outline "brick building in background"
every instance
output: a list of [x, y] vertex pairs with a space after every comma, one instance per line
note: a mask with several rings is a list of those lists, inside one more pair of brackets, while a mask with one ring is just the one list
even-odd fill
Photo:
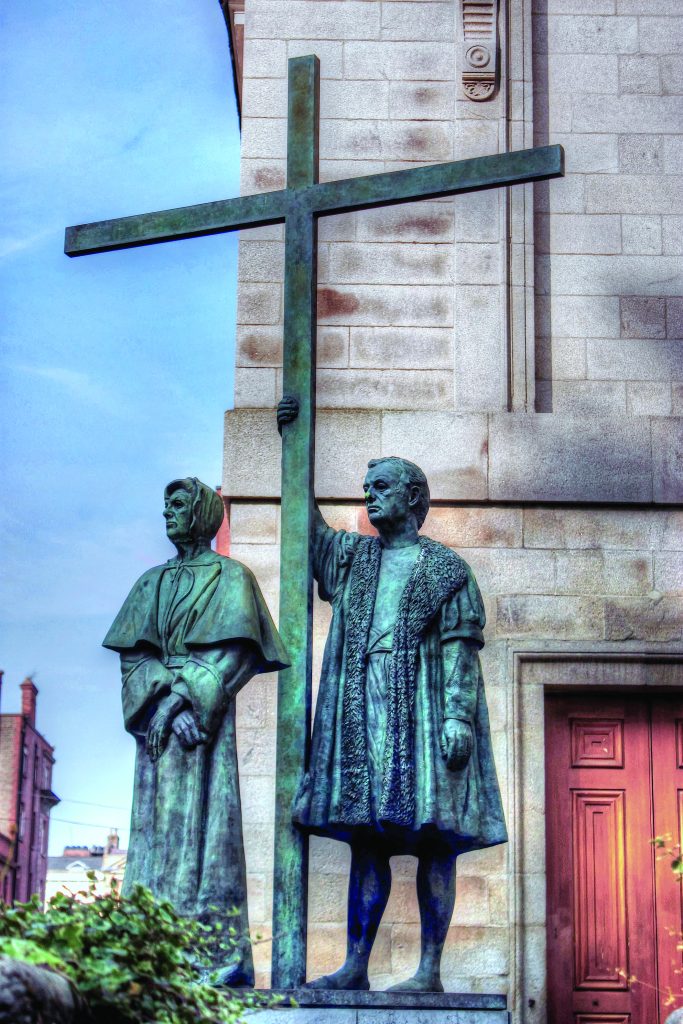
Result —
[[46, 877], [49, 822], [50, 810], [60, 801], [51, 788], [54, 750], [36, 728], [36, 702], [38, 689], [29, 677], [20, 686], [22, 696], [21, 713], [0, 715], [0, 866], [3, 879], [0, 895], [5, 902], [26, 901], [34, 892], [44, 898]]
[[[683, 294], [681, 277], [683, 246], [683, 8], [679, 0], [364, 0], [245, 0], [224, 0], [242, 98], [242, 191], [247, 194], [285, 185], [287, 58], [314, 52], [320, 57], [321, 179], [335, 179], [552, 143], [565, 146], [567, 177], [552, 182], [325, 218], [319, 221], [319, 299], [316, 491], [331, 524], [367, 531], [360, 487], [369, 458], [396, 453], [425, 469], [435, 502], [422, 531], [463, 553], [483, 590], [488, 618], [483, 659], [497, 764], [510, 833], [509, 845], [461, 857], [456, 910], [443, 964], [447, 988], [507, 992], [515, 1024], [654, 1023], [668, 1014], [647, 985], [680, 985], [681, 958], [668, 931], [681, 932], [681, 898], [666, 861], [655, 861], [648, 839], [657, 832], [681, 833], [683, 805]], [[226, 414], [223, 495], [230, 506], [231, 553], [255, 571], [274, 614], [278, 602], [280, 446], [273, 410], [282, 392], [283, 228], [279, 225], [241, 232], [235, 408]], [[238, 697], [238, 736], [252, 924], [267, 935], [271, 910], [276, 680], [257, 676]], [[311, 843], [309, 977], [337, 968], [344, 958], [348, 849], [328, 840]], [[412, 974], [420, 951], [413, 860], [401, 857], [371, 964], [373, 988]], [[488, 99], [472, 99], [470, 56], [482, 61], [481, 42], [498, 53], [497, 79]], [[330, 608], [316, 604], [316, 677]], [[256, 946], [261, 983], [267, 980], [269, 948]]]

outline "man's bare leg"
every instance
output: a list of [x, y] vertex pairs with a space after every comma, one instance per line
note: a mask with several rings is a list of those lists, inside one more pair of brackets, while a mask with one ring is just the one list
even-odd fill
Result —
[[440, 974], [441, 956], [453, 913], [455, 898], [456, 856], [450, 849], [444, 847], [420, 855], [417, 874], [417, 892], [421, 924], [421, 958], [416, 974], [406, 981], [391, 987], [389, 991], [444, 992]]
[[347, 938], [347, 957], [343, 966], [332, 975], [326, 975], [309, 983], [308, 988], [322, 989], [369, 990], [368, 962], [382, 916], [387, 904], [391, 888], [391, 872], [388, 853], [377, 847], [354, 845], [352, 849], [352, 859], [349, 884]]

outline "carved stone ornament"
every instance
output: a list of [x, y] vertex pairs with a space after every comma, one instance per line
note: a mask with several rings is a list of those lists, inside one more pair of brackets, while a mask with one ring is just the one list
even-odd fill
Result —
[[462, 28], [461, 53], [462, 74], [461, 76], [464, 93], [470, 99], [477, 102], [491, 99], [497, 91], [499, 52], [497, 23], [498, 19], [498, 0], [461, 0]]

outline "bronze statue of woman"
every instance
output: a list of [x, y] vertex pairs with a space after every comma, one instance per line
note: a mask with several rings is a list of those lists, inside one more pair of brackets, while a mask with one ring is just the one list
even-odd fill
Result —
[[194, 477], [171, 481], [163, 493], [167, 535], [178, 551], [167, 563], [149, 570], [137, 581], [103, 642], [105, 646], [120, 653], [124, 726], [136, 738], [137, 752], [130, 844], [123, 893], [139, 882], [148, 886], [157, 897], [169, 899], [181, 914], [207, 921], [237, 911], [231, 923], [240, 939], [233, 953], [221, 966], [220, 983], [231, 986], [254, 984], [253, 967], [248, 931], [246, 879], [235, 734], [235, 696], [254, 674], [279, 670], [289, 662], [253, 573], [238, 561], [218, 554], [209, 547], [223, 520], [223, 503], [217, 493]]

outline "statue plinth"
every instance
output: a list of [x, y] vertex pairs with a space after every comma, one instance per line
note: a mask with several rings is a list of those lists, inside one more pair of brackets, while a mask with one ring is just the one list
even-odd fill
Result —
[[[471, 993], [425, 993], [342, 990], [312, 990], [303, 988], [292, 990], [275, 990], [261, 993], [267, 996], [282, 995], [284, 1006], [275, 1009], [256, 1011], [250, 1017], [257, 1024], [345, 1024], [421, 1024], [425, 1019], [425, 1011], [429, 1011], [429, 1024], [510, 1024], [506, 995]], [[297, 1007], [287, 1005], [293, 999]]]

